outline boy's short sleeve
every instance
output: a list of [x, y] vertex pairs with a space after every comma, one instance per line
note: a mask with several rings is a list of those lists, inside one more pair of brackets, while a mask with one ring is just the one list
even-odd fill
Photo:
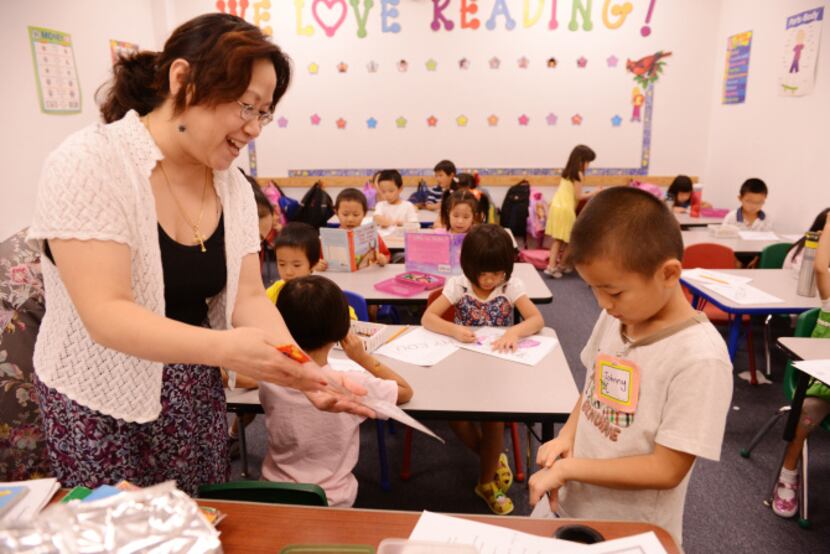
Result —
[[718, 461], [720, 456], [727, 416], [731, 402], [733, 385], [732, 369], [727, 360], [709, 357], [704, 359], [689, 359], [684, 362], [686, 366], [675, 375], [668, 387], [666, 399], [660, 424], [654, 442], [671, 449]]
[[527, 296], [526, 287], [524, 283], [520, 278], [512, 277], [505, 288], [505, 294], [511, 304], [515, 304], [516, 301], [523, 296]]
[[722, 225], [730, 225], [737, 226], [737, 211], [733, 210], [726, 214], [722, 222]]
[[406, 211], [405, 222], [410, 223], [417, 223], [419, 222], [417, 209], [415, 207], [410, 201], [406, 201], [407, 206]]
[[456, 276], [449, 279], [444, 286], [442, 295], [447, 298], [451, 305], [455, 305], [459, 302], [465, 293], [464, 278], [461, 276]]

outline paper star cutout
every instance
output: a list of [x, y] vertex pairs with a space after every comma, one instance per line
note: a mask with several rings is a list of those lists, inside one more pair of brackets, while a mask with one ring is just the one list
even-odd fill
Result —
[[369, 73], [376, 73], [379, 67], [378, 63], [373, 60], [368, 63], [366, 67]]
[[490, 69], [499, 69], [500, 65], [500, 60], [496, 57], [494, 57], [489, 60], [489, 65]]
[[279, 128], [283, 128], [287, 127], [288, 123], [288, 118], [287, 120], [284, 116], [280, 116], [282, 117], [278, 118], [277, 123]]
[[470, 65], [470, 61], [466, 58], [462, 58], [458, 63], [459, 65], [459, 69], [464, 70], [465, 70], [469, 69]]
[[312, 125], [317, 126], [320, 124], [321, 120], [320, 116], [318, 114], [314, 114], [310, 117], [311, 123]]
[[405, 117], [401, 116], [396, 119], [396, 126], [399, 128], [405, 128], [407, 123], [407, 121]]
[[374, 117], [370, 117], [367, 121], [367, 125], [369, 129], [375, 129], [377, 126], [378, 122]]
[[622, 119], [620, 115], [616, 115], [611, 118], [611, 122], [614, 127], [618, 127], [621, 125]]
[[522, 126], [527, 126], [529, 122], [529, 118], [526, 114], [522, 114], [518, 119], [519, 125]]
[[348, 70], [348, 64], [345, 64], [347, 63], [341, 61], [337, 66], [337, 69], [339, 73], [346, 73]]
[[529, 60], [527, 57], [523, 56], [518, 60], [518, 65], [520, 69], [527, 69], [527, 68], [529, 64]]
[[494, 113], [487, 118], [488, 125], [491, 126], [497, 126], [498, 124], [499, 119]]
[[435, 59], [430, 59], [425, 63], [427, 71], [436, 71], [438, 63]]
[[436, 117], [431, 115], [428, 119], [427, 117], [427, 122], [429, 127], [434, 127], [436, 126], [438, 121]]
[[408, 68], [408, 62], [405, 60], [400, 60], [397, 65], [398, 67], [398, 71], [401, 72], [406, 72]]
[[583, 118], [580, 114], [575, 114], [571, 119], [572, 124], [578, 126], [582, 124]]
[[308, 70], [309, 74], [313, 75], [317, 75], [319, 70], [319, 66], [316, 62], [312, 62], [312, 63], [308, 65]]
[[469, 120], [468, 120], [467, 116], [463, 115], [461, 115], [456, 118], [457, 125], [460, 127], [466, 127], [467, 124]]
[[338, 129], [342, 129], [341, 130], [346, 128], [347, 121], [341, 117], [336, 121], [336, 125]]
[[558, 118], [555, 114], [551, 112], [546, 117], [546, 119], [547, 125], [552, 126], [556, 125]]
[[580, 68], [584, 68], [587, 66], [588, 60], [583, 56], [577, 60], [577, 66]]
[[608, 68], [609, 67], [613, 68], [617, 66], [618, 62], [619, 61], [617, 57], [613, 55], [610, 55], [606, 60]]

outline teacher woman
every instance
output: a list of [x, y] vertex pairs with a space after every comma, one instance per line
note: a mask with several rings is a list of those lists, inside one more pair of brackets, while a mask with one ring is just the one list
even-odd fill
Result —
[[260, 277], [258, 219], [250, 184], [230, 164], [273, 118], [273, 110], [290, 82], [290, 61], [260, 30], [235, 16], [208, 13], [177, 27], [160, 53], [142, 52], [118, 61], [101, 109], [105, 124], [92, 125], [70, 136], [47, 158], [41, 174], [35, 216], [27, 239], [43, 250], [46, 310], [34, 352], [37, 390], [52, 471], [64, 486], [94, 486], [126, 479], [143, 486], [172, 479], [187, 493], [195, 494], [201, 484], [226, 481], [229, 474], [225, 404], [219, 366], [254, 379], [301, 389], [318, 408], [372, 415], [351, 393], [366, 393], [337, 375], [310, 363], [301, 365], [277, 351], [273, 346], [293, 342], [278, 311], [266, 297]]

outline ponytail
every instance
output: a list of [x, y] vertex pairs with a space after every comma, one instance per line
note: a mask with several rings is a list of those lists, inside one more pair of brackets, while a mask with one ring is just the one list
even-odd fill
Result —
[[109, 123], [119, 120], [130, 110], [136, 110], [140, 116], [150, 112], [163, 102], [164, 96], [159, 93], [156, 75], [156, 64], [159, 54], [151, 51], [143, 51], [124, 57], [119, 57], [113, 67], [113, 78], [107, 89], [105, 85], [98, 89], [98, 95], [105, 89], [105, 96], [101, 104], [100, 110], [104, 122]]

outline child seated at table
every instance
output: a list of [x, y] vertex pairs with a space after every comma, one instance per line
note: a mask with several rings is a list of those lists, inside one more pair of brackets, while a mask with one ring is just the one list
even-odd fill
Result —
[[401, 174], [396, 170], [383, 170], [378, 178], [379, 196], [382, 200], [375, 205], [374, 221], [381, 227], [402, 226], [407, 223], [419, 223], [417, 210], [412, 203], [401, 198], [403, 183]]
[[763, 180], [756, 178], [749, 178], [741, 186], [738, 198], [741, 204], [736, 210], [728, 213], [723, 220], [722, 224], [736, 226], [743, 230], [760, 231], [772, 231], [772, 224], [770, 218], [762, 209], [768, 195], [768, 188]]
[[[778, 516], [788, 518], [796, 515], [799, 505], [799, 482], [797, 468], [806, 438], [830, 413], [830, 387], [826, 384], [814, 379], [806, 392], [800, 419], [796, 428], [795, 436], [787, 446], [777, 485], [773, 495], [772, 510]], [[814, 263], [816, 282], [822, 303], [821, 310], [812, 337], [830, 339], [830, 219], [827, 219], [825, 209], [825, 223], [822, 231]]]
[[[361, 226], [367, 213], [367, 200], [365, 195], [359, 190], [355, 188], [346, 188], [338, 194], [335, 203], [335, 213], [337, 216], [340, 224], [340, 228], [348, 230], [357, 228]], [[369, 264], [376, 263], [381, 266], [385, 266], [389, 262], [391, 255], [388, 248], [380, 235], [378, 235], [378, 246], [376, 257], [369, 260]], [[323, 260], [321, 260], [318, 267], [319, 271], [324, 271], [328, 268], [328, 264]]]
[[[799, 274], [803, 258], [803, 253], [806, 237], [802, 236], [801, 238], [792, 244], [788, 250], [783, 263], [783, 268], [792, 270], [796, 276]], [[817, 215], [812, 224], [808, 230], [810, 232], [821, 232], [827, 221], [828, 212], [830, 212], [830, 208], [825, 208]]]
[[530, 501], [570, 518], [643, 520], [663, 527], [681, 543], [684, 504], [692, 467], [697, 456], [718, 461], [733, 388], [732, 368], [724, 340], [703, 314], [695, 311], [684, 296], [680, 283], [683, 242], [675, 217], [661, 200], [642, 190], [629, 187], [615, 187], [599, 193], [577, 218], [570, 237], [570, 257], [580, 275], [591, 287], [602, 311], [580, 358], [588, 371], [582, 394], [558, 437], [540, 447], [536, 461], [543, 468], [530, 478]]
[[455, 164], [449, 160], [441, 160], [434, 168], [434, 173], [436, 181], [436, 186], [430, 189], [428, 199], [426, 203], [425, 208], [431, 211], [439, 210], [445, 195], [450, 193], [452, 185], [455, 183], [457, 170]]
[[[512, 275], [514, 260], [513, 244], [507, 232], [497, 225], [483, 224], [472, 228], [463, 241], [460, 258], [463, 275], [452, 277], [447, 281], [442, 294], [427, 309], [422, 318], [422, 325], [428, 330], [453, 337], [462, 342], [476, 342], [476, 336], [473, 327], [492, 326], [506, 328], [505, 332], [493, 345], [497, 350], [514, 351], [520, 339], [538, 332], [544, 327], [543, 317], [526, 293], [524, 283]], [[501, 515], [509, 514], [514, 508], [512, 501], [506, 494], [512, 484], [513, 475], [503, 448], [504, 422], [481, 422], [480, 427], [472, 421], [454, 421], [449, 424], [465, 445], [478, 454], [480, 461], [479, 479], [474, 492], [483, 499], [494, 513]], [[454, 305], [455, 309], [455, 322], [444, 321], [443, 314]], [[513, 316], [514, 308], [518, 310], [524, 320], [514, 325]], [[514, 378], [505, 374], [505, 379]]]
[[482, 216], [479, 203], [475, 195], [470, 191], [465, 189], [461, 189], [453, 192], [449, 197], [447, 204], [448, 220], [445, 225], [446, 230], [453, 234], [464, 234], [469, 232], [473, 226], [482, 222]]
[[[330, 413], [317, 410], [301, 391], [262, 382], [259, 395], [265, 413], [268, 436], [268, 450], [262, 463], [262, 476], [270, 481], [318, 484], [324, 489], [330, 506], [351, 507], [356, 499], [358, 484], [352, 472], [358, 460], [360, 442], [359, 427], [364, 418], [347, 413]], [[324, 277], [312, 275], [288, 281], [279, 296], [277, 306], [291, 335], [312, 360], [321, 367], [328, 365], [328, 356], [335, 343], [340, 342], [346, 355], [366, 371], [348, 371], [349, 379], [367, 389], [367, 397], [404, 405], [413, 397], [412, 388], [402, 377], [365, 351], [361, 341], [351, 332], [347, 299], [337, 285]]]

